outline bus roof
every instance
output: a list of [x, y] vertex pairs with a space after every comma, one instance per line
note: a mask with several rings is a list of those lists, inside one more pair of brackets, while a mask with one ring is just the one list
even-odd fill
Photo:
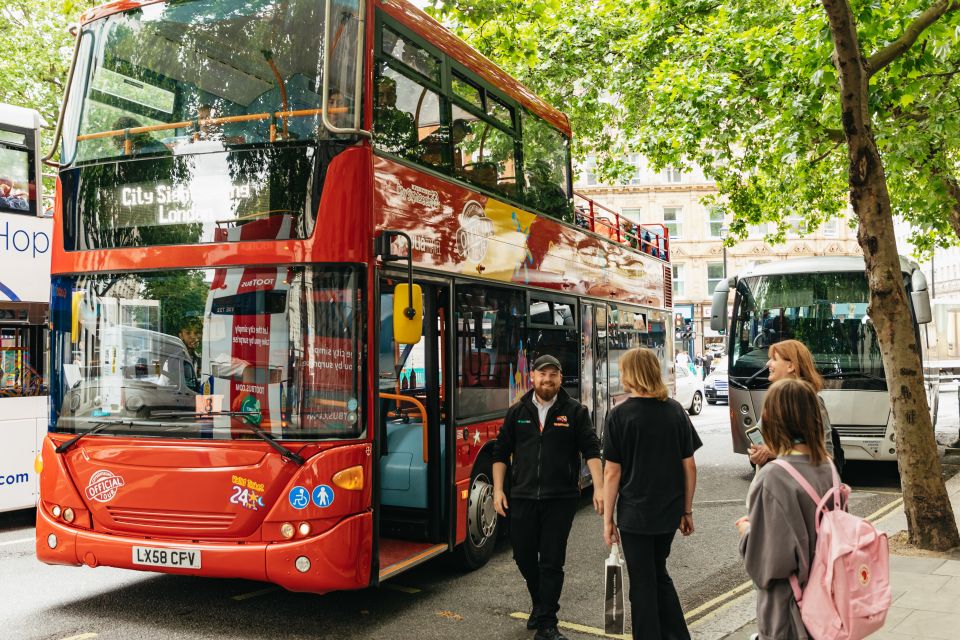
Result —
[[524, 106], [530, 111], [559, 129], [568, 137], [572, 134], [569, 121], [566, 115], [549, 104], [482, 54], [475, 50], [433, 18], [406, 0], [380, 0], [380, 7], [395, 19], [422, 36], [432, 45], [464, 65], [494, 87], [499, 89]]
[[[380, 0], [378, 4], [388, 14], [426, 39], [430, 44], [464, 65], [494, 87], [499, 89], [529, 110], [563, 132], [567, 137], [571, 136], [571, 129], [567, 116], [538, 96], [532, 91], [452, 33], [433, 18], [406, 0]], [[167, 0], [116, 0], [84, 12], [79, 20], [83, 24], [116, 13], [160, 2]]]
[[[803, 273], [821, 273], [866, 271], [865, 259], [861, 256], [831, 256], [828, 257], [799, 258], [760, 264], [747, 269], [737, 274], [738, 278], [771, 275], [783, 275]], [[919, 268], [916, 263], [900, 255], [901, 270], [905, 273], [911, 273]]]

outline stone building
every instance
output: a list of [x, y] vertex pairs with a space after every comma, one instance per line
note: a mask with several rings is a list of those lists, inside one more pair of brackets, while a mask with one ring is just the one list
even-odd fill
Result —
[[636, 223], [656, 223], [665, 225], [669, 231], [674, 274], [673, 295], [675, 313], [683, 316], [693, 328], [691, 337], [676, 346], [677, 350], [705, 351], [710, 344], [721, 343], [723, 339], [709, 327], [713, 289], [720, 280], [754, 264], [796, 257], [861, 254], [854, 229], [849, 228], [849, 215], [831, 220], [812, 232], [804, 230], [799, 216], [790, 221], [792, 228], [783, 244], [771, 245], [763, 240], [767, 233], [766, 224], [750, 229], [749, 237], [724, 250], [723, 242], [728, 222], [719, 210], [712, 209], [701, 202], [703, 198], [717, 193], [715, 184], [705, 178], [701, 170], [684, 173], [671, 168], [658, 172], [651, 169], [641, 155], [631, 154], [627, 159], [634, 168], [633, 174], [622, 184], [602, 184], [593, 171], [596, 162], [590, 157], [580, 168], [579, 177], [574, 186], [575, 192], [582, 194]]

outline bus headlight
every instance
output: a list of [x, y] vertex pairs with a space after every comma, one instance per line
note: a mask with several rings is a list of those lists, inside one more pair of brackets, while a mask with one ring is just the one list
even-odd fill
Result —
[[295, 530], [293, 524], [288, 522], [282, 524], [280, 528], [280, 532], [282, 537], [286, 539], [290, 539], [294, 536]]
[[68, 523], [72, 523], [75, 518], [75, 514], [73, 509], [68, 507], [69, 508], [64, 509], [63, 513], [63, 517], [64, 521]]
[[298, 530], [301, 536], [308, 536], [311, 530], [310, 524], [306, 522], [301, 522], [299, 525]]
[[54, 517], [58, 517], [60, 516], [62, 511], [60, 506], [58, 505], [54, 505], [51, 510], [51, 512]]
[[309, 571], [311, 566], [310, 560], [305, 556], [301, 556], [296, 559], [295, 564], [296, 569], [301, 573], [305, 573]]
[[47, 540], [48, 547], [55, 550], [58, 544], [58, 540], [55, 534], [53, 533], [48, 535]]

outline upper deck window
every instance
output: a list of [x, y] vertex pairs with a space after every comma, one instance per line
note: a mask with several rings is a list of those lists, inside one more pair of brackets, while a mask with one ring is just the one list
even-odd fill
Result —
[[455, 96], [464, 100], [471, 106], [482, 112], [483, 110], [483, 104], [481, 96], [481, 90], [471, 82], [463, 78], [458, 73], [454, 72], [451, 79], [451, 89]]
[[561, 133], [536, 116], [523, 112], [523, 147], [525, 190], [525, 201], [532, 207], [549, 215], [569, 221], [573, 220], [569, 188], [569, 140]]
[[[137, 156], [200, 153], [235, 145], [312, 140], [328, 136], [320, 122], [323, 59], [324, 5], [310, 0], [199, 0], [192, 2], [150, 4], [95, 21], [85, 28], [74, 92], [67, 104], [67, 117], [62, 160], [67, 164]], [[349, 126], [360, 99], [354, 84], [357, 0], [332, 0], [338, 37], [327, 53], [330, 57], [330, 116], [335, 126]]]
[[383, 52], [395, 60], [400, 62], [434, 82], [440, 82], [440, 61], [434, 56], [408, 39], [398, 34], [388, 27], [384, 27], [382, 34], [382, 46]]
[[374, 115], [375, 121], [374, 140], [378, 147], [392, 154], [435, 167], [445, 166], [447, 160], [445, 147], [448, 140], [445, 129], [441, 125], [440, 98], [436, 93], [417, 82], [383, 64], [376, 83]]
[[0, 212], [31, 214], [36, 214], [36, 187], [33, 162], [33, 150], [28, 147], [29, 137], [25, 132], [2, 130], [0, 134]]

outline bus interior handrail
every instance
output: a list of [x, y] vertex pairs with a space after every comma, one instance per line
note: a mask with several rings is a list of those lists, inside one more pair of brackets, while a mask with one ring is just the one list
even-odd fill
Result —
[[421, 412], [422, 420], [422, 455], [424, 464], [429, 462], [428, 445], [429, 441], [428, 420], [425, 405], [418, 399], [410, 396], [398, 394], [380, 392], [378, 397], [397, 401], [398, 403], [403, 402], [408, 402], [412, 404]]

